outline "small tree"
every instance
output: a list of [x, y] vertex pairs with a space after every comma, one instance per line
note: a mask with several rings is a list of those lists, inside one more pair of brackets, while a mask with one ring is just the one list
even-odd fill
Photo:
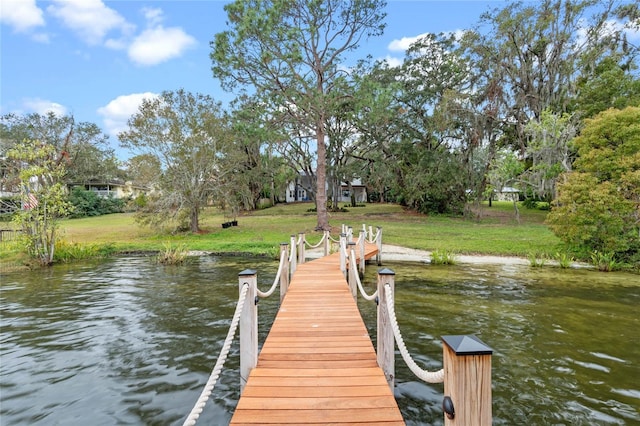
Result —
[[147, 223], [155, 225], [171, 220], [186, 221], [191, 232], [199, 232], [199, 214], [209, 198], [218, 194], [227, 174], [233, 171], [224, 160], [226, 150], [230, 145], [231, 134], [228, 120], [221, 108], [211, 97], [179, 90], [175, 92], [163, 92], [159, 98], [144, 100], [137, 114], [128, 119], [129, 130], [118, 135], [122, 145], [135, 151], [139, 154], [147, 154], [156, 158], [162, 168], [158, 183], [159, 193], [149, 199], [145, 211], [151, 215]]
[[52, 264], [54, 256], [55, 245], [57, 237], [58, 220], [70, 211], [71, 206], [67, 199], [65, 187], [63, 180], [66, 172], [64, 164], [60, 159], [54, 146], [36, 141], [26, 140], [15, 145], [13, 149], [9, 151], [9, 157], [15, 160], [22, 165], [19, 175], [21, 184], [22, 196], [22, 210], [15, 216], [15, 220], [22, 229], [25, 236], [27, 252], [43, 266]]
[[549, 215], [548, 223], [556, 235], [575, 248], [588, 253], [595, 251], [615, 254], [618, 260], [640, 262], [640, 107], [629, 107], [622, 110], [607, 110], [586, 121], [586, 125], [580, 136], [575, 139], [575, 145], [578, 151], [578, 158], [574, 164], [574, 172], [565, 174], [563, 182], [559, 184], [558, 196], [554, 203], [555, 207]]

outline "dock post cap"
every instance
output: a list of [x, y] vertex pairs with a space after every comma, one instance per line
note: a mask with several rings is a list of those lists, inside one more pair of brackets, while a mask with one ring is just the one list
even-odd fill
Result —
[[285, 245], [289, 245], [289, 242], [281, 242], [280, 244], [281, 246]]
[[491, 355], [494, 351], [478, 338], [474, 335], [447, 335], [442, 337], [443, 342], [454, 351], [456, 355]]
[[237, 275], [242, 276], [247, 276], [256, 275], [258, 271], [250, 269], [246, 269], [242, 271]]
[[395, 275], [395, 273], [393, 270], [386, 268], [381, 268], [383, 269], [379, 269], [378, 272], [379, 275]]

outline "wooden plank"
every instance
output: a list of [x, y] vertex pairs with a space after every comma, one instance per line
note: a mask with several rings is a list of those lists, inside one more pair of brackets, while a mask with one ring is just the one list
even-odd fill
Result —
[[[305, 397], [319, 397], [317, 398], [328, 397], [342, 398], [351, 397], [374, 396], [389, 396], [388, 386], [364, 385], [359, 386], [331, 387], [310, 387], [304, 388], [304, 393]], [[241, 398], [250, 397], [264, 397], [275, 398], [274, 394], [281, 398], [298, 398], [301, 394], [301, 388], [294, 386], [280, 386], [276, 387], [264, 386], [252, 386], [245, 389]]]
[[[357, 366], [354, 366], [354, 361], [350, 360], [346, 361], [338, 361], [334, 360], [329, 362], [325, 360], [288, 360], [286, 364], [290, 367], [303, 369], [310, 368], [323, 368], [327, 369], [334, 368], [348, 368], [369, 367], [373, 367], [377, 366], [377, 359], [372, 359], [368, 360], [357, 360]], [[257, 367], [276, 368], [284, 363], [280, 360], [259, 360], [258, 361]]]
[[348, 398], [342, 397], [305, 397], [285, 398], [271, 397], [245, 397], [240, 400], [236, 409], [259, 410], [316, 410], [337, 409], [341, 410], [345, 409], [380, 408], [387, 408], [397, 406], [395, 400], [385, 395], [380, 396], [364, 396]]
[[312, 410], [292, 410], [288, 409], [276, 410], [250, 410], [248, 409], [236, 410], [232, 419], [232, 424], [238, 423], [257, 424], [328, 424], [332, 423], [339, 424], [358, 422], [403, 421], [396, 406], [391, 408], [387, 407], [378, 408], [334, 409]]
[[259, 377], [270, 377], [274, 376], [281, 377], [319, 377], [323, 376], [327, 377], [338, 376], [348, 377], [357, 376], [370, 376], [380, 374], [381, 370], [378, 368], [364, 367], [366, 368], [336, 368], [328, 369], [307, 369], [303, 370], [292, 368], [265, 368], [255, 369], [252, 376]]

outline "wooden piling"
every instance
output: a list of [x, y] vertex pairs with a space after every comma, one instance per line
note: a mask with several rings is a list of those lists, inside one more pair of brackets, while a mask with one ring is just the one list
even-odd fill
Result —
[[389, 314], [386, 303], [387, 293], [384, 285], [389, 284], [393, 293], [394, 287], [395, 273], [391, 270], [386, 268], [378, 271], [377, 286], [378, 295], [377, 318], [377, 361], [378, 365], [383, 371], [388, 384], [393, 392], [395, 373], [395, 343], [392, 325], [389, 319]]
[[[453, 336], [443, 336], [444, 396], [451, 399], [442, 404], [445, 411], [444, 422], [445, 426], [490, 426], [492, 422], [491, 369], [491, 362], [492, 350], [474, 335], [457, 335]], [[447, 412], [453, 410], [453, 415]]]
[[248, 269], [239, 273], [239, 290], [241, 294], [244, 285], [248, 284], [248, 289], [244, 305], [239, 322], [240, 334], [239, 338], [240, 342], [240, 393], [244, 389], [250, 373], [252, 369], [256, 367], [258, 355], [258, 329], [257, 316], [258, 310], [256, 301], [257, 295], [257, 274], [255, 270]]
[[348, 260], [347, 258], [348, 264], [348, 284], [352, 295], [355, 301], [357, 297], [357, 285], [356, 278], [357, 270], [356, 265], [351, 262], [352, 259], [355, 259], [355, 251], [356, 243], [350, 241], [348, 244]]
[[289, 270], [289, 262], [288, 243], [280, 243], [280, 255], [282, 259], [282, 257], [284, 252], [284, 260], [281, 271], [280, 276], [280, 301], [281, 305], [288, 289], [290, 279]]
[[290, 271], [291, 275], [293, 275], [297, 268], [297, 255], [296, 251], [297, 247], [296, 237], [293, 233], [290, 238], [291, 244], [290, 243], [291, 251], [291, 256]]

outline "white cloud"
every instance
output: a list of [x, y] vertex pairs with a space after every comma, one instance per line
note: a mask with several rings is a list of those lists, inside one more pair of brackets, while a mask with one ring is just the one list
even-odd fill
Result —
[[391, 41], [388, 46], [388, 49], [393, 52], [404, 52], [414, 43], [420, 39], [428, 35], [430, 33], [425, 33], [412, 37], [403, 37], [400, 39], [396, 39]]
[[185, 50], [195, 45], [196, 41], [194, 38], [186, 33], [180, 27], [165, 28], [160, 26], [151, 29], [147, 29], [138, 36], [129, 47], [128, 52], [129, 57], [135, 64], [146, 66], [152, 66], [182, 55]]
[[108, 7], [100, 0], [54, 0], [54, 3], [47, 8], [47, 11], [58, 18], [68, 27], [75, 31], [88, 45], [96, 45], [102, 43], [107, 34], [111, 31], [118, 30], [125, 34], [129, 33], [133, 30], [134, 26], [126, 21], [119, 13]]
[[400, 67], [403, 63], [403, 59], [387, 55], [386, 57], [381, 60], [385, 62], [386, 62], [387, 65], [392, 68]]
[[154, 27], [160, 25], [164, 19], [163, 12], [160, 8], [154, 8], [146, 7], [141, 10], [144, 15], [146, 20], [149, 27]]
[[38, 98], [28, 98], [23, 100], [23, 105], [24, 109], [28, 112], [34, 112], [43, 115], [47, 114], [49, 112], [53, 112], [59, 116], [63, 116], [67, 114], [67, 108], [60, 104], [52, 101]]
[[0, 22], [4, 23], [12, 27], [17, 32], [27, 32], [37, 27], [44, 26], [45, 22], [43, 16], [43, 11], [36, 6], [35, 0], [2, 0], [2, 4], [0, 8]]
[[153, 99], [158, 97], [158, 94], [150, 92], [137, 93], [126, 95], [122, 95], [112, 100], [105, 106], [101, 107], [97, 110], [98, 114], [102, 116], [104, 121], [104, 126], [108, 134], [115, 136], [119, 133], [128, 129], [127, 122], [131, 116], [139, 111], [139, 108], [144, 99]]

